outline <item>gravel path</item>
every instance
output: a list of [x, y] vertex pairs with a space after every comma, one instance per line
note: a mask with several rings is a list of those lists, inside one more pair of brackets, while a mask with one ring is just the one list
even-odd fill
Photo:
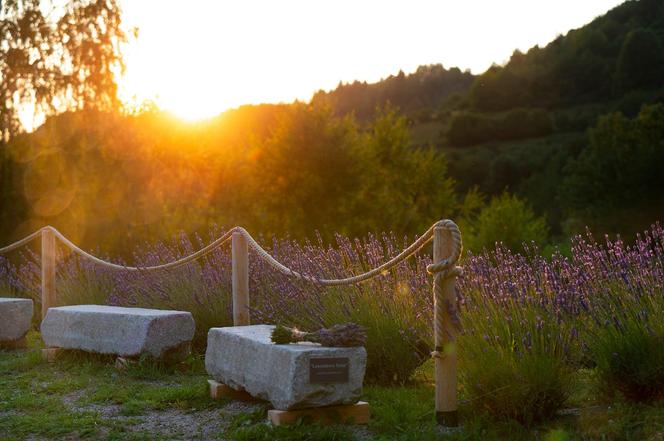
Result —
[[86, 390], [80, 390], [62, 397], [62, 403], [71, 412], [92, 412], [100, 415], [103, 420], [118, 424], [125, 429], [128, 434], [146, 434], [151, 437], [182, 440], [229, 441], [222, 435], [229, 427], [235, 416], [244, 413], [249, 413], [257, 411], [262, 408], [260, 404], [235, 401], [226, 403], [220, 402], [218, 408], [199, 410], [194, 409], [186, 410], [173, 408], [161, 410], [147, 410], [137, 415], [121, 415], [122, 406], [110, 403], [106, 404], [97, 403], [80, 405], [80, 401], [85, 398]]

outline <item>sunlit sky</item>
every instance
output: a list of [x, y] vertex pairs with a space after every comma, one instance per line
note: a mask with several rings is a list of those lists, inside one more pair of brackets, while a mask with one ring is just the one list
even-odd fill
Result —
[[558, 35], [583, 25], [622, 2], [618, 0], [440, 0], [379, 1], [357, 0], [253, 0], [231, 1], [197, 0], [178, 1], [164, 0], [121, 0], [126, 26], [139, 28], [138, 37], [126, 49], [126, 72], [121, 84], [121, 94], [126, 101], [152, 100], [160, 107], [188, 119], [212, 116], [232, 107], [250, 103], [308, 101], [317, 89], [334, 89], [338, 83], [356, 80], [374, 82], [402, 70], [407, 73], [413, 72], [419, 65], [437, 63], [481, 73], [493, 63], [504, 63], [515, 49], [525, 50], [537, 44], [545, 45]]

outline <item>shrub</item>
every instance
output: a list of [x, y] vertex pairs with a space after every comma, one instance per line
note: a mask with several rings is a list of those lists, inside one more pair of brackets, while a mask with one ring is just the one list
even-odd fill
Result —
[[658, 226], [654, 226], [650, 231], [638, 236], [635, 245], [625, 246], [621, 240], [608, 241], [604, 252], [594, 254], [594, 264], [602, 270], [611, 283], [605, 283], [603, 289], [596, 289], [589, 305], [590, 311], [589, 317], [583, 322], [587, 356], [596, 367], [601, 388], [609, 395], [618, 390], [627, 400], [647, 402], [664, 397], [664, 322], [660, 319], [664, 313], [664, 231]]
[[530, 353], [519, 355], [498, 350], [492, 348], [474, 355], [470, 361], [463, 364], [462, 376], [464, 388], [475, 409], [486, 411], [497, 419], [507, 420], [512, 419], [527, 425], [554, 417], [556, 411], [561, 409], [569, 396], [572, 371], [558, 357]]
[[630, 400], [647, 402], [664, 397], [664, 339], [664, 327], [660, 326], [655, 330], [647, 323], [635, 320], [630, 320], [623, 323], [614, 323], [597, 329], [588, 340], [590, 345], [589, 352], [592, 359], [596, 364], [602, 387], [609, 395], [618, 390], [626, 398]]
[[569, 361], [571, 357], [575, 331], [568, 324], [560, 322], [552, 311], [544, 305], [550, 304], [551, 300], [546, 293], [529, 292], [526, 296], [513, 295], [505, 296], [498, 292], [488, 296], [476, 289], [465, 292], [464, 299], [466, 310], [462, 316], [463, 332], [459, 340], [459, 351], [462, 362], [460, 370], [463, 387], [474, 408], [487, 412], [498, 419], [513, 419], [528, 425], [551, 417], [564, 405], [569, 394], [572, 372]]
[[504, 192], [501, 196], [493, 198], [487, 207], [483, 208], [476, 220], [470, 223], [469, 228], [465, 233], [465, 244], [469, 249], [474, 250], [490, 249], [499, 241], [507, 247], [514, 250], [521, 250], [523, 242], [533, 242], [539, 245], [543, 244], [547, 241], [548, 232], [544, 218], [536, 216], [528, 205], [517, 197]]

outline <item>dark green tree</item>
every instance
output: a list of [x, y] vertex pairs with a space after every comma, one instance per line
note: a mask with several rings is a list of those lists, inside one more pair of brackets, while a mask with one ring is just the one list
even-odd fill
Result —
[[447, 173], [447, 160], [441, 152], [430, 147], [415, 148], [412, 144], [406, 118], [398, 115], [395, 108], [387, 107], [379, 111], [365, 138], [365, 151], [367, 162], [367, 172], [365, 176], [365, 191], [361, 199], [365, 207], [358, 214], [362, 212], [372, 213], [371, 223], [362, 228], [366, 231], [391, 231], [410, 233], [415, 233], [426, 228], [434, 221], [444, 217], [453, 217], [459, 207], [454, 188], [455, 184]]
[[515, 196], [504, 192], [501, 196], [492, 198], [491, 202], [481, 210], [477, 218], [471, 221], [465, 231], [464, 245], [474, 251], [480, 251], [487, 248], [491, 250], [497, 242], [501, 242], [508, 248], [516, 251], [522, 249], [522, 244], [528, 242], [534, 242], [539, 245], [545, 244], [548, 237], [548, 230], [545, 219], [536, 215], [527, 203]]
[[353, 220], [352, 208], [361, 183], [364, 164], [360, 154], [361, 146], [357, 126], [352, 118], [334, 118], [328, 108], [297, 103], [282, 115], [271, 136], [261, 145], [257, 147], [255, 155], [254, 182], [256, 186], [254, 193], [253, 223], [262, 231], [278, 235], [290, 234], [301, 237], [319, 230], [330, 240], [335, 231], [346, 231]]
[[615, 77], [615, 88], [618, 93], [638, 88], [644, 88], [660, 84], [664, 75], [664, 49], [656, 34], [650, 30], [644, 29], [637, 29], [630, 32], [623, 42], [617, 62], [617, 69]]
[[651, 106], [644, 106], [636, 119], [630, 119], [619, 113], [603, 116], [591, 132], [590, 145], [582, 151], [578, 158], [569, 163], [566, 170], [567, 175], [560, 190], [561, 200], [569, 216], [571, 229], [579, 229], [588, 224], [596, 230], [629, 233], [639, 231], [664, 213], [664, 198], [660, 190], [664, 187], [664, 175], [661, 168], [664, 163], [664, 103]]

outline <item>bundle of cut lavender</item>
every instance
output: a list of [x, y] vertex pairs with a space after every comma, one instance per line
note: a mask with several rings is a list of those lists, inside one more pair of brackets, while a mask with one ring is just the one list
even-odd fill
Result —
[[271, 337], [272, 342], [276, 344], [286, 344], [306, 341], [320, 344], [327, 347], [351, 347], [364, 346], [366, 339], [366, 328], [353, 323], [335, 325], [330, 328], [325, 328], [312, 332], [306, 332], [293, 328], [277, 325], [273, 331]]

